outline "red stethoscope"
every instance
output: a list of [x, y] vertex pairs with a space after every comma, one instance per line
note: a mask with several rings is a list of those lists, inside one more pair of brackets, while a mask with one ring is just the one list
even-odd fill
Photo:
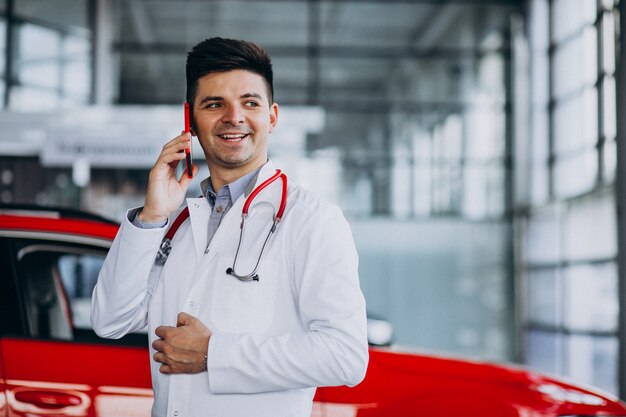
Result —
[[[287, 198], [287, 176], [278, 169], [275, 174], [255, 188], [247, 198], [242, 209], [242, 220], [240, 226], [240, 234], [239, 241], [232, 267], [229, 267], [226, 271], [227, 274], [231, 275], [244, 282], [253, 281], [258, 281], [259, 277], [257, 273], [258, 268], [269, 240], [273, 233], [275, 232], [284, 212]], [[244, 238], [244, 227], [250, 205], [256, 196], [268, 186], [279, 179], [282, 179], [282, 194], [279, 208], [273, 218], [273, 224], [268, 233], [262, 247], [255, 266], [253, 270], [248, 274], [243, 275], [237, 274], [235, 270], [242, 242]]]

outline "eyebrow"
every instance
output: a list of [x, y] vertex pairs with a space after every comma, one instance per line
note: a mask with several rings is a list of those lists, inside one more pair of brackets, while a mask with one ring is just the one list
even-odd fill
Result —
[[[210, 101], [223, 101], [225, 97], [217, 96], [206, 96], [200, 101], [200, 105]], [[240, 96], [240, 99], [251, 98], [263, 99], [260, 94], [256, 93], [247, 93]]]

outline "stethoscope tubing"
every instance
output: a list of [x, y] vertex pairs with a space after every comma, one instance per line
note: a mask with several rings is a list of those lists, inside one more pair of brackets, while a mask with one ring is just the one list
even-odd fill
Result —
[[[245, 201], [242, 211], [242, 220], [240, 224], [240, 235], [238, 244], [232, 267], [229, 267], [226, 271], [227, 275], [231, 275], [244, 282], [254, 281], [258, 281], [259, 277], [257, 273], [260, 263], [270, 238], [275, 232], [282, 218], [286, 206], [287, 194], [287, 176], [278, 169], [275, 174], [255, 188]], [[265, 239], [256, 263], [252, 272], [244, 275], [237, 274], [235, 270], [238, 258], [244, 237], [245, 222], [248, 216], [248, 211], [251, 203], [258, 194], [277, 179], [282, 179], [282, 190], [280, 206], [273, 219], [273, 223]]]

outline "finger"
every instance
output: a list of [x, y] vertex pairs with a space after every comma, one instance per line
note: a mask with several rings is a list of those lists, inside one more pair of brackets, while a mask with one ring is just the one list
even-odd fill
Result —
[[184, 312], [180, 312], [177, 317], [177, 327], [190, 324], [193, 321], [194, 317]]
[[182, 132], [181, 134], [165, 144], [163, 147], [163, 150], [168, 149], [172, 147], [182, 143], [183, 144], [190, 141], [191, 139], [191, 134], [188, 132]]
[[160, 339], [156, 339], [152, 344], [152, 348], [158, 351], [161, 351], [161, 353], [164, 349], [164, 344], [165, 344], [164, 340]]
[[160, 373], [164, 374], [168, 374], [172, 373], [171, 367], [167, 364], [162, 364], [159, 369]]
[[159, 158], [158, 162], [160, 163], [169, 164], [176, 163], [177, 165], [179, 161], [185, 158], [185, 153], [183, 152], [174, 152], [172, 153], [162, 154]]
[[190, 140], [186, 140], [181, 142], [180, 142], [163, 148], [159, 156], [160, 157], [167, 155], [179, 153], [184, 153], [186, 149], [190, 149], [191, 147], [191, 142]]
[[167, 363], [167, 357], [164, 353], [160, 352], [156, 352], [153, 356], [153, 359], [157, 362], [165, 364]]
[[180, 152], [191, 147], [191, 140], [189, 139], [185, 139], [181, 141], [177, 141], [176, 143], [165, 145], [160, 153], [163, 154], [174, 152]]
[[192, 168], [192, 178], [188, 177], [186, 169], [183, 173], [179, 181], [179, 185], [180, 184], [182, 188], [186, 190], [189, 186], [191, 182], [196, 176], [199, 170], [199, 167], [193, 163]]
[[172, 329], [174, 329], [174, 327], [168, 326], [158, 326], [155, 330], [155, 334], [161, 339], [165, 340], [169, 334]]

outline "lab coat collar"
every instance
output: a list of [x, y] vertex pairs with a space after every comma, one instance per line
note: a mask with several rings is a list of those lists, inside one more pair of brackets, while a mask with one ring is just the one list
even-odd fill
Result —
[[[259, 172], [255, 180], [251, 181], [244, 193], [235, 202], [223, 219], [208, 248], [210, 253], [215, 253], [218, 248], [239, 235], [242, 211], [245, 200], [255, 188], [267, 179], [274, 175], [276, 170], [272, 162], [269, 159]], [[190, 218], [197, 258], [199, 261], [205, 253], [206, 247], [209, 220], [211, 212], [211, 207], [206, 198], [202, 196], [197, 198], [187, 198], [187, 204], [189, 208]], [[253, 208], [259, 204], [271, 204], [276, 212], [280, 206], [280, 202], [282, 186], [281, 181], [276, 181], [256, 196], [249, 209], [248, 219], [251, 220], [258, 212]]]

